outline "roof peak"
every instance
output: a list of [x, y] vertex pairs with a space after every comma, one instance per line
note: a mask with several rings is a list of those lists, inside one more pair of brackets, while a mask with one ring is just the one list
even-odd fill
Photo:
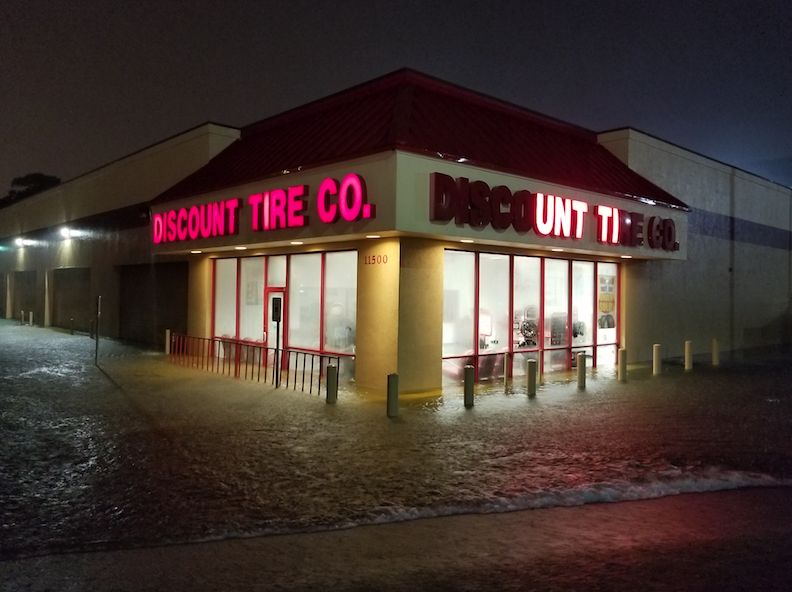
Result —
[[[297, 118], [301, 119], [361, 98], [393, 89], [409, 87], [442, 94], [456, 99], [474, 103], [486, 108], [493, 109], [518, 117], [535, 124], [586, 137], [596, 142], [596, 132], [499, 98], [464, 87], [408, 67], [404, 67], [337, 92], [252, 123], [242, 128], [242, 135], [255, 134], [272, 127], [285, 124]], [[399, 97], [401, 101], [413, 98], [411, 94], [404, 93]]]

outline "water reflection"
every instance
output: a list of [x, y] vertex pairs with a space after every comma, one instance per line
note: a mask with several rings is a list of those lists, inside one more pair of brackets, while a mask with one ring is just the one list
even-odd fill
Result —
[[[754, 471], [792, 478], [788, 436], [792, 429], [792, 403], [784, 367], [768, 372], [703, 371], [689, 375], [673, 370], [661, 377], [620, 383], [601, 372], [591, 375], [585, 391], [579, 390], [572, 377], [546, 382], [532, 398], [520, 383], [477, 385], [474, 409], [465, 409], [459, 386], [436, 393], [401, 396], [399, 422], [386, 419], [384, 393], [343, 390], [336, 405], [326, 405], [322, 397], [240, 381], [169, 365], [163, 357], [135, 355], [114, 345], [100, 371], [88, 363], [69, 361], [86, 355], [84, 340], [43, 331], [34, 343], [22, 336], [9, 348], [7, 333], [0, 333], [0, 365], [9, 376], [0, 395], [0, 521], [3, 556], [63, 549], [137, 545], [315, 528], [484, 508], [491, 511], [611, 495], [627, 496], [681, 480], [720, 478], [730, 470]], [[39, 356], [48, 351], [53, 366], [42, 365]]]

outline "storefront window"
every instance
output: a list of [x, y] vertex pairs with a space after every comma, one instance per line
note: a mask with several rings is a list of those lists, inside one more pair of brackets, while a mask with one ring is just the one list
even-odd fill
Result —
[[480, 254], [479, 267], [479, 326], [478, 345], [480, 354], [508, 351], [511, 337], [511, 321], [509, 313], [509, 292], [510, 288], [509, 269], [509, 255], [485, 254]]
[[262, 341], [264, 328], [264, 258], [263, 257], [240, 259], [239, 306], [239, 338], [248, 341]]
[[617, 265], [609, 263], [598, 263], [597, 293], [597, 343], [602, 344], [614, 344], [618, 342], [616, 322], [618, 308], [616, 282], [617, 270]]
[[324, 311], [325, 319], [324, 346], [325, 350], [342, 353], [354, 353], [356, 331], [357, 281], [357, 251], [352, 251], [327, 253], [325, 257], [325, 274]]
[[[476, 366], [477, 380], [500, 379], [504, 365], [513, 378], [525, 376], [528, 360], [537, 360], [543, 373], [567, 372], [577, 364], [577, 354], [585, 354], [587, 366], [608, 367], [615, 364], [618, 341], [616, 314], [618, 264], [487, 253], [469, 253], [446, 250], [445, 255], [443, 340], [444, 376], [456, 380], [461, 379], [463, 366], [469, 364]], [[473, 322], [477, 320], [478, 336]], [[478, 300], [478, 311], [473, 310]]]
[[591, 345], [594, 341], [594, 273], [595, 263], [589, 262], [573, 261], [572, 266], [572, 324], [571, 329], [573, 346]]
[[285, 254], [280, 256], [275, 256], [267, 257], [267, 288], [285, 287], [286, 283], [286, 258]]
[[[545, 259], [544, 305], [544, 344], [546, 348], [555, 347], [569, 346], [568, 306], [569, 291], [569, 262], [564, 260]], [[554, 360], [553, 366], [557, 365]]]
[[606, 346], [601, 346], [597, 348], [597, 359], [596, 363], [598, 368], [612, 368], [616, 366], [617, 360], [617, 345], [608, 345]]
[[290, 261], [290, 272], [288, 294], [288, 347], [315, 350], [320, 348], [321, 275], [321, 254], [306, 254], [304, 255], [292, 255]]
[[215, 305], [214, 318], [214, 335], [229, 338], [236, 338], [236, 310], [237, 288], [237, 259], [216, 259], [214, 266], [214, 301]]
[[515, 256], [514, 260], [513, 313], [513, 349], [518, 350], [531, 350], [539, 347], [541, 299], [541, 260], [536, 257], [527, 257]]
[[446, 250], [444, 257], [443, 328], [443, 357], [451, 357], [474, 353], [474, 310], [475, 288], [475, 253]]

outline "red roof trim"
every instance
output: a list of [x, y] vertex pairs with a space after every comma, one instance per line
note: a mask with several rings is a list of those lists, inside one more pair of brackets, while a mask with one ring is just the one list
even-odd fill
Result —
[[241, 138], [200, 169], [157, 197], [152, 203], [159, 203], [214, 191], [280, 175], [285, 170], [302, 170], [393, 150], [401, 150], [469, 164], [575, 188], [688, 211], [688, 206], [630, 169], [596, 141], [596, 133], [484, 95], [479, 94], [409, 70], [402, 70], [250, 125], [242, 130]]

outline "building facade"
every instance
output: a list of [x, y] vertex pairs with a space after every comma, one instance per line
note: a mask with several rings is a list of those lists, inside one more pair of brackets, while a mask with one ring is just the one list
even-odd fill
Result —
[[[92, 254], [64, 259], [65, 243], [35, 238], [93, 219], [91, 209], [70, 210], [70, 204], [95, 203], [98, 190], [86, 193], [74, 181], [33, 198], [42, 204], [63, 203], [57, 215], [44, 217], [31, 201], [0, 210], [4, 250], [0, 255], [8, 319], [31, 309], [42, 324], [64, 325], [64, 319], [98, 293], [110, 293], [108, 335], [157, 343], [165, 328], [196, 337], [339, 355], [343, 377], [367, 388], [384, 389], [387, 375], [398, 372], [402, 391], [431, 391], [459, 378], [463, 366], [473, 364], [479, 381], [523, 374], [526, 359], [536, 359], [543, 373], [569, 371], [578, 352], [588, 353], [595, 368], [615, 365], [618, 348], [626, 348], [631, 362], [651, 359], [653, 343], [662, 343], [666, 357], [680, 355], [687, 339], [698, 352], [707, 351], [714, 337], [728, 350], [787, 341], [792, 289], [792, 214], [790, 190], [628, 128], [599, 134], [409, 71], [401, 71], [235, 131], [217, 126], [205, 130], [215, 147], [154, 186], [144, 171], [134, 177], [142, 190], [129, 198], [108, 200], [95, 236], [75, 237], [73, 248]], [[125, 227], [112, 226], [110, 219], [124, 220]], [[111, 184], [120, 188], [125, 182], [119, 175]]]

